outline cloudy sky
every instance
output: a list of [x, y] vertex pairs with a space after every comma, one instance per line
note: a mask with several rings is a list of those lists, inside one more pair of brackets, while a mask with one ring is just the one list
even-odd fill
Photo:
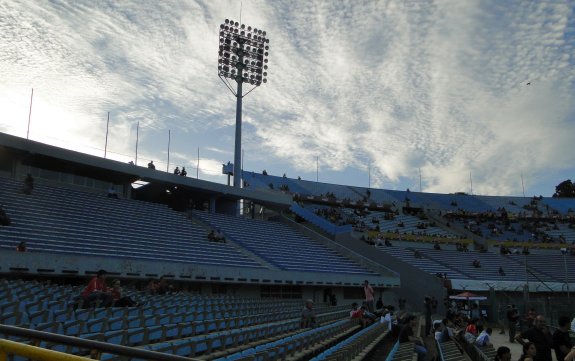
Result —
[[26, 138], [31, 88], [34, 92], [30, 129], [31, 139], [103, 156], [108, 111], [110, 115], [108, 157], [128, 162], [135, 159], [136, 131], [139, 122], [138, 165], [144, 165], [152, 158], [159, 169], [167, 169], [168, 131], [171, 135], [170, 168], [184, 165], [194, 177], [200, 152], [199, 177], [224, 183], [220, 164], [233, 160], [235, 112], [235, 99], [217, 76], [218, 27], [228, 17], [241, 22], [267, 31], [270, 47], [268, 82], [244, 98], [244, 169], [315, 180], [319, 162], [319, 181], [360, 186], [419, 190], [420, 171], [423, 191], [446, 193], [469, 190], [471, 177], [475, 194], [522, 195], [522, 174], [526, 195], [551, 195], [556, 184], [567, 178], [575, 179], [575, 57], [575, 0], [552, 1], [450, 0], [266, 0], [167, 0], [163, 1], [95, 0], [0, 0], [0, 131]]

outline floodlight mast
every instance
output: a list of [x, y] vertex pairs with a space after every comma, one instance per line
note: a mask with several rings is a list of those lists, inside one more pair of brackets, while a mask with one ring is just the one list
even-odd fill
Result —
[[[218, 75], [223, 82], [236, 98], [236, 126], [235, 133], [234, 166], [233, 172], [234, 178], [233, 186], [241, 189], [242, 171], [241, 166], [242, 106], [242, 99], [262, 83], [266, 83], [269, 41], [266, 37], [266, 32], [226, 19], [224, 23], [220, 25], [219, 42]], [[243, 83], [252, 84], [253, 88], [243, 95]], [[226, 78], [235, 80], [237, 84], [236, 92]]]

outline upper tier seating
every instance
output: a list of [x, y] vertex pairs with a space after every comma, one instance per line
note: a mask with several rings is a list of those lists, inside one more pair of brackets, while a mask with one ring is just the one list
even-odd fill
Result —
[[351, 260], [340, 255], [334, 251], [303, 235], [288, 226], [278, 222], [272, 222], [204, 212], [194, 212], [195, 216], [219, 230], [227, 237], [274, 265], [283, 270], [298, 271], [326, 272], [331, 273], [358, 274], [374, 275], [374, 273], [362, 267]]
[[0, 247], [14, 249], [20, 241], [26, 241], [30, 250], [84, 255], [133, 258], [145, 260], [180, 262], [255, 268], [264, 268], [261, 264], [245, 255], [233, 246], [228, 244], [209, 242], [206, 237], [206, 230], [190, 221], [181, 213], [173, 211], [164, 205], [124, 199], [112, 199], [103, 194], [98, 194], [69, 189], [36, 184], [31, 196], [20, 193], [21, 184], [11, 179], [0, 178], [0, 198], [8, 214], [12, 220], [12, 226], [0, 227]]

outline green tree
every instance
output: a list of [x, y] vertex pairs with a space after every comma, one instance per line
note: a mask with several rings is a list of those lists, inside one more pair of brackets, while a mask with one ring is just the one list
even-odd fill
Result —
[[559, 198], [575, 198], [575, 184], [569, 179], [562, 182], [555, 187], [555, 192], [552, 197]]

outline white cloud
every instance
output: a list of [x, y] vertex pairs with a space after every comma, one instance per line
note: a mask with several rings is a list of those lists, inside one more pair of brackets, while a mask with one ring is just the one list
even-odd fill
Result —
[[[244, 0], [242, 20], [267, 31], [271, 40], [269, 83], [244, 98], [244, 148], [255, 169], [278, 167], [289, 174], [314, 173], [318, 155], [324, 169], [342, 171], [356, 168], [359, 178], [371, 163], [376, 181], [390, 188], [414, 188], [421, 167], [424, 191], [447, 192], [467, 190], [471, 171], [475, 193], [498, 194], [520, 194], [518, 180], [522, 172], [533, 193], [551, 194], [554, 185], [572, 173], [575, 79], [573, 51], [575, 27], [573, 2], [420, 0], [311, 2]], [[0, 4], [0, 65], [4, 71], [0, 87], [0, 105], [9, 117], [0, 120], [2, 130], [25, 136], [30, 88], [35, 89], [31, 129], [32, 139], [56, 142], [97, 154], [103, 147], [106, 113], [111, 112], [109, 151], [124, 161], [133, 158], [136, 122], [140, 122], [140, 153], [164, 163], [167, 130], [174, 132], [174, 163], [196, 158], [197, 147], [208, 152], [206, 167], [218, 169], [227, 159], [218, 160], [210, 158], [232, 158], [235, 100], [216, 76], [217, 26], [227, 17], [239, 18], [238, 1], [148, 2], [82, 1], [58, 3], [6, 1]], [[364, 182], [346, 178], [348, 184]]]

